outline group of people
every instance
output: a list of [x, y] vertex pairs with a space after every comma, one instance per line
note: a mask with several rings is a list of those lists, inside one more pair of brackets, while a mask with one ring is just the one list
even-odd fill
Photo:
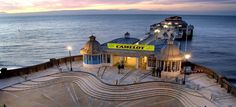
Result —
[[161, 74], [162, 70], [159, 68], [153, 68], [152, 71], [152, 76], [158, 77], [161, 78]]

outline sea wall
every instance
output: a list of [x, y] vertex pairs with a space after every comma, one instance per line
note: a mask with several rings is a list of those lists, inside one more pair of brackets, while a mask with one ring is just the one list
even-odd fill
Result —
[[57, 59], [53, 58], [46, 62], [40, 64], [29, 66], [22, 68], [14, 69], [10, 70], [6, 70], [2, 69], [0, 76], [0, 79], [13, 77], [16, 76], [20, 76], [30, 74], [36, 72], [37, 72], [50, 68], [54, 66], [57, 66], [61, 64], [68, 63], [71, 61], [69, 60], [74, 61], [81, 61], [83, 57], [81, 56], [83, 55], [79, 55], [75, 56], [67, 57]]
[[213, 70], [199, 64], [197, 64], [192, 62], [188, 62], [186, 63], [188, 67], [189, 66], [190, 66], [194, 74], [195, 73], [203, 73], [207, 74], [208, 77], [216, 80], [216, 83], [220, 84], [221, 87], [226, 89], [227, 91], [227, 93], [231, 93], [236, 96], [236, 87], [235, 87], [231, 84], [230, 83], [224, 75], [219, 75], [221, 74], [217, 73]]

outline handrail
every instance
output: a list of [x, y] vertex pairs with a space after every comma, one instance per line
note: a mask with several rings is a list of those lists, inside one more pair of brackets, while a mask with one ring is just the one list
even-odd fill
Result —
[[125, 79], [133, 73], [132, 70], [128, 71], [119, 81], [119, 83], [123, 82]]
[[97, 72], [97, 76], [99, 76], [99, 74], [101, 67], [99, 67]]
[[151, 74], [151, 70], [150, 72], [146, 73], [140, 77], [138, 81], [140, 81], [144, 79], [150, 75]]
[[106, 65], [102, 73], [101, 78], [101, 80], [103, 76], [107, 68], [107, 67]]

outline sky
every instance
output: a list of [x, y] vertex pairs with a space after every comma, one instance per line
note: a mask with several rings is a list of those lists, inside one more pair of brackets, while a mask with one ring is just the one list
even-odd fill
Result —
[[122, 10], [135, 9], [142, 10], [163, 11], [177, 11], [182, 12], [180, 11], [197, 12], [214, 12], [223, 13], [227, 12], [229, 13], [236, 14], [236, 0], [0, 0], [0, 12], [5, 13], [18, 13], [39, 12], [51, 11], [68, 10], [92, 10], [90, 9], [97, 10]]

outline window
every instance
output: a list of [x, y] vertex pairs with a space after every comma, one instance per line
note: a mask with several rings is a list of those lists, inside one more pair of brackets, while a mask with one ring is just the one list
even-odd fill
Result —
[[101, 55], [103, 56], [102, 59], [103, 57], [102, 63], [106, 63], [106, 54]]
[[111, 63], [111, 57], [108, 53], [107, 56], [107, 63]]
[[84, 63], [87, 64], [87, 56], [85, 55], [84, 54], [83, 59]]
[[101, 63], [111, 63], [111, 58], [110, 54], [105, 54], [101, 55]]
[[91, 63], [92, 58], [91, 55], [88, 55], [88, 64], [92, 64]]
[[148, 57], [148, 67], [156, 67], [156, 58], [154, 57]]
[[100, 57], [100, 63], [103, 63], [103, 58], [101, 54]]
[[96, 56], [92, 56], [92, 60], [91, 64], [99, 64], [99, 56], [97, 54]]

